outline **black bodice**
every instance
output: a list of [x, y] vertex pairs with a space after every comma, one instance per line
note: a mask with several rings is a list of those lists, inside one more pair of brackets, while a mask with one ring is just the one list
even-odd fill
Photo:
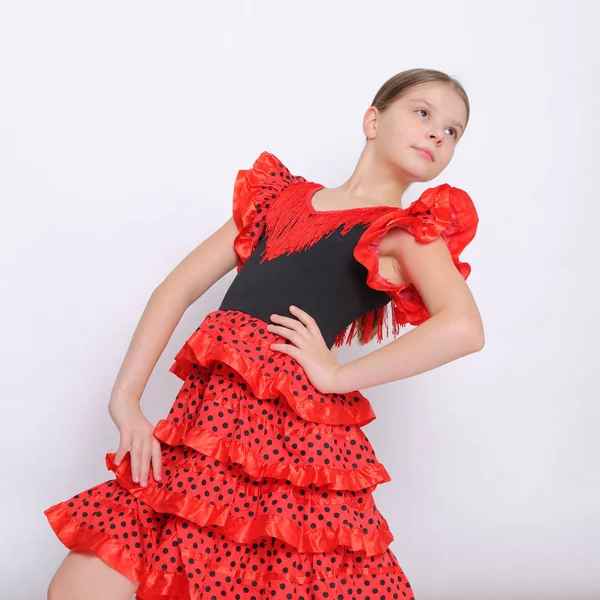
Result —
[[315, 319], [328, 346], [332, 347], [336, 336], [357, 318], [386, 305], [392, 298], [385, 292], [373, 289], [366, 284], [367, 270], [353, 257], [353, 251], [360, 237], [368, 225], [358, 223], [344, 235], [340, 234], [343, 225], [305, 250], [281, 255], [271, 260], [263, 260], [262, 254], [268, 239], [264, 233], [256, 247], [237, 274], [226, 293], [218, 310], [240, 310], [271, 324], [270, 316], [274, 313], [294, 318], [289, 311], [289, 305], [298, 306]]

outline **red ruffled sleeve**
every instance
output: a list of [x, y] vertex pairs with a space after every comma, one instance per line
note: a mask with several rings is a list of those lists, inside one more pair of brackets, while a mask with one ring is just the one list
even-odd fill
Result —
[[280, 193], [292, 184], [301, 181], [306, 181], [303, 177], [292, 175], [287, 167], [275, 156], [264, 150], [255, 161], [251, 169], [239, 170], [234, 183], [233, 206], [233, 217], [239, 232], [234, 241], [234, 248], [240, 260], [237, 270], [239, 271], [246, 260], [254, 250], [264, 230], [266, 215], [271, 205]]
[[[370, 341], [376, 334], [379, 341], [383, 340], [383, 324], [388, 331], [390, 312], [394, 336], [399, 333], [399, 328], [407, 324], [418, 325], [427, 320], [430, 316], [424, 303], [413, 284], [397, 285], [379, 275], [379, 251], [381, 238], [394, 227], [403, 227], [420, 242], [425, 243], [430, 242], [440, 236], [444, 239], [456, 268], [466, 281], [471, 271], [470, 263], [459, 261], [460, 254], [475, 236], [479, 219], [473, 201], [464, 190], [446, 184], [428, 189], [416, 200], [405, 209], [395, 209], [382, 215], [372, 222], [360, 238], [354, 250], [354, 258], [367, 269], [367, 284], [375, 289], [387, 292], [391, 297], [391, 304], [378, 311], [379, 315], [371, 315], [363, 321], [369, 328], [363, 339], [363, 343]], [[354, 323], [338, 336], [336, 345], [350, 342], [357, 330]]]

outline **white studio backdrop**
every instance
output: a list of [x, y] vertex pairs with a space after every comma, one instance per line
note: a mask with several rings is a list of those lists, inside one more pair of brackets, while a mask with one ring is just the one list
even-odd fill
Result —
[[[600, 597], [598, 566], [600, 445], [597, 379], [600, 370], [596, 300], [598, 201], [600, 5], [589, 2], [431, 2], [424, 4], [379, 1], [283, 2], [30, 1], [0, 1], [0, 235], [2, 418], [2, 598], [44, 599], [49, 579], [67, 552], [48, 525], [42, 510], [112, 476], [103, 463], [105, 452], [117, 450], [118, 432], [106, 411], [110, 390], [132, 334], [152, 290], [185, 255], [230, 217], [234, 177], [265, 149], [276, 155], [295, 173], [328, 186], [339, 186], [350, 174], [363, 147], [362, 116], [380, 85], [396, 72], [415, 67], [437, 68], [459, 78], [472, 102], [472, 120], [449, 168], [436, 180], [410, 188], [405, 206], [428, 187], [444, 182], [468, 190], [480, 214], [478, 236], [461, 257], [473, 266], [468, 282], [481, 309], [487, 338], [484, 350], [417, 377], [365, 390], [379, 417], [364, 429], [393, 480], [377, 489], [374, 496], [396, 539], [391, 545], [419, 600], [589, 600]], [[180, 383], [168, 369], [176, 352], [207, 313], [216, 308], [234, 275], [232, 271], [186, 312], [150, 380], [141, 405], [153, 423], [167, 414]], [[376, 347], [342, 349], [342, 363]]]

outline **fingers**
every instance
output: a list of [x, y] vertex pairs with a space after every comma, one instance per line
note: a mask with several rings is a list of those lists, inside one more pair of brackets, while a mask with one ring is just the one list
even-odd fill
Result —
[[140, 485], [145, 487], [147, 485], [150, 466], [150, 461], [152, 450], [152, 440], [148, 437], [144, 437], [142, 445], [141, 459], [140, 474]]
[[274, 350], [279, 351], [288, 355], [299, 362], [301, 362], [302, 350], [293, 345], [285, 344], [279, 344], [275, 343], [270, 345], [270, 348]]
[[131, 457], [131, 468], [132, 478], [134, 482], [139, 483], [140, 481], [141, 462], [141, 458], [143, 446], [143, 438], [136, 436], [133, 441], [131, 445], [130, 455]]
[[280, 329], [284, 328], [295, 331], [300, 334], [301, 333], [307, 334], [306, 329], [302, 322], [292, 318], [276, 314], [271, 315], [271, 321], [280, 324]]
[[121, 432], [120, 440], [120, 444], [115, 457], [115, 464], [119, 465], [129, 450], [131, 444], [131, 440], [132, 436], [130, 432]]
[[285, 338], [291, 341], [297, 346], [301, 345], [303, 340], [307, 339], [296, 331], [289, 329], [286, 327], [269, 324], [267, 327], [268, 330]]
[[306, 312], [295, 306], [290, 306], [290, 311], [297, 316], [306, 327], [310, 333], [315, 334], [321, 333], [314, 318]]
[[280, 323], [286, 327], [295, 330], [302, 334], [307, 338], [311, 336], [321, 336], [321, 331], [313, 317], [301, 309], [293, 305], [288, 310], [298, 318], [291, 318], [276, 314], [271, 315], [271, 320]]
[[131, 446], [131, 468], [132, 480], [144, 487], [148, 484], [150, 469], [151, 464], [152, 466], [153, 476], [156, 481], [161, 481], [161, 446], [159, 440], [155, 438], [152, 434], [147, 434], [135, 438]]
[[[161, 479], [162, 462], [161, 457], [162, 451], [160, 441], [154, 435], [154, 427], [141, 412], [139, 404], [133, 405], [121, 403], [115, 403], [112, 407], [112, 416], [119, 429], [120, 435], [120, 444], [114, 459], [115, 465], [120, 465], [128, 451], [130, 455], [129, 466], [131, 478], [134, 483], [138, 483], [143, 487], [147, 486], [150, 476], [156, 481]], [[153, 473], [149, 473], [152, 464]]]
[[153, 476], [156, 481], [161, 481], [161, 446], [159, 441], [153, 436], [152, 445], [152, 456]]

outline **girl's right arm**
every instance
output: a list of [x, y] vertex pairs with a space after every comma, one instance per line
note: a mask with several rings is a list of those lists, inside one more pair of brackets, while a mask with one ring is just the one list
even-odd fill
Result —
[[239, 264], [239, 259], [234, 249], [233, 244], [238, 231], [232, 216], [228, 221], [184, 258], [152, 293], [134, 333], [112, 389], [109, 405], [109, 412], [120, 432], [120, 444], [115, 457], [116, 464], [120, 463], [131, 446], [131, 466], [133, 479], [145, 486], [151, 461], [155, 480], [160, 478], [161, 457], [160, 444], [153, 434], [154, 428], [141, 411], [140, 400], [148, 380], [157, 362], [185, 311], [215, 283]]

